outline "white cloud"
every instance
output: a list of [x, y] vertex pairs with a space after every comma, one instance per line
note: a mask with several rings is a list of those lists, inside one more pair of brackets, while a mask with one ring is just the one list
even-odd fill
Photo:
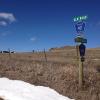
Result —
[[100, 21], [99, 22], [98, 20], [97, 25], [100, 26]]
[[0, 25], [3, 26], [7, 26], [5, 25], [10, 24], [16, 21], [16, 20], [15, 16], [11, 13], [0, 13]]
[[0, 26], [7, 26], [7, 22], [3, 21], [0, 21]]
[[31, 41], [36, 41], [36, 37], [31, 37], [33, 38], [30, 38]]
[[10, 31], [3, 31], [5, 32], [1, 32], [0, 35], [1, 36], [3, 36], [4, 37], [9, 35], [12, 34]]
[[3, 36], [6, 36], [10, 33], [5, 32], [0, 34]]

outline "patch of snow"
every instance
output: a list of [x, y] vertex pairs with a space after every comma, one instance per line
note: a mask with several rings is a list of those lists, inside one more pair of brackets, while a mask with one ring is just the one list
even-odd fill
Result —
[[23, 81], [15, 80], [11, 80], [7, 78], [0, 78], [0, 97], [4, 99], [5, 100], [73, 100], [75, 99], [71, 99], [67, 97], [61, 95], [52, 89], [48, 88], [50, 87], [36, 86], [32, 85]]

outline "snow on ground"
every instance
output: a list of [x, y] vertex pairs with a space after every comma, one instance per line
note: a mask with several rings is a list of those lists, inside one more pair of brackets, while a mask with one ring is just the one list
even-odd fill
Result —
[[55, 91], [54, 90], [49, 88], [50, 87], [36, 86], [35, 86], [25, 82], [17, 80], [10, 80], [7, 78], [0, 78], [0, 97], [4, 99], [5, 100], [73, 100], [75, 99], [70, 99], [67, 97], [63, 96], [59, 94]]

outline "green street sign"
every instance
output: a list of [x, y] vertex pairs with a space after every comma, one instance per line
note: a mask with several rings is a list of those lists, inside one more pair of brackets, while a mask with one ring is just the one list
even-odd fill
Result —
[[89, 16], [77, 16], [79, 17], [74, 17], [73, 21], [74, 19], [74, 22], [86, 20], [88, 17]]
[[87, 39], [80, 37], [76, 37], [75, 40], [75, 42], [80, 43], [87, 43]]

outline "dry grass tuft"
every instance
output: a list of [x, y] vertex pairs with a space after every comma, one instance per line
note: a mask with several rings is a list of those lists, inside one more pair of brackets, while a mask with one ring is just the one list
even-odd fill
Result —
[[0, 100], [4, 100], [4, 99], [0, 97]]

